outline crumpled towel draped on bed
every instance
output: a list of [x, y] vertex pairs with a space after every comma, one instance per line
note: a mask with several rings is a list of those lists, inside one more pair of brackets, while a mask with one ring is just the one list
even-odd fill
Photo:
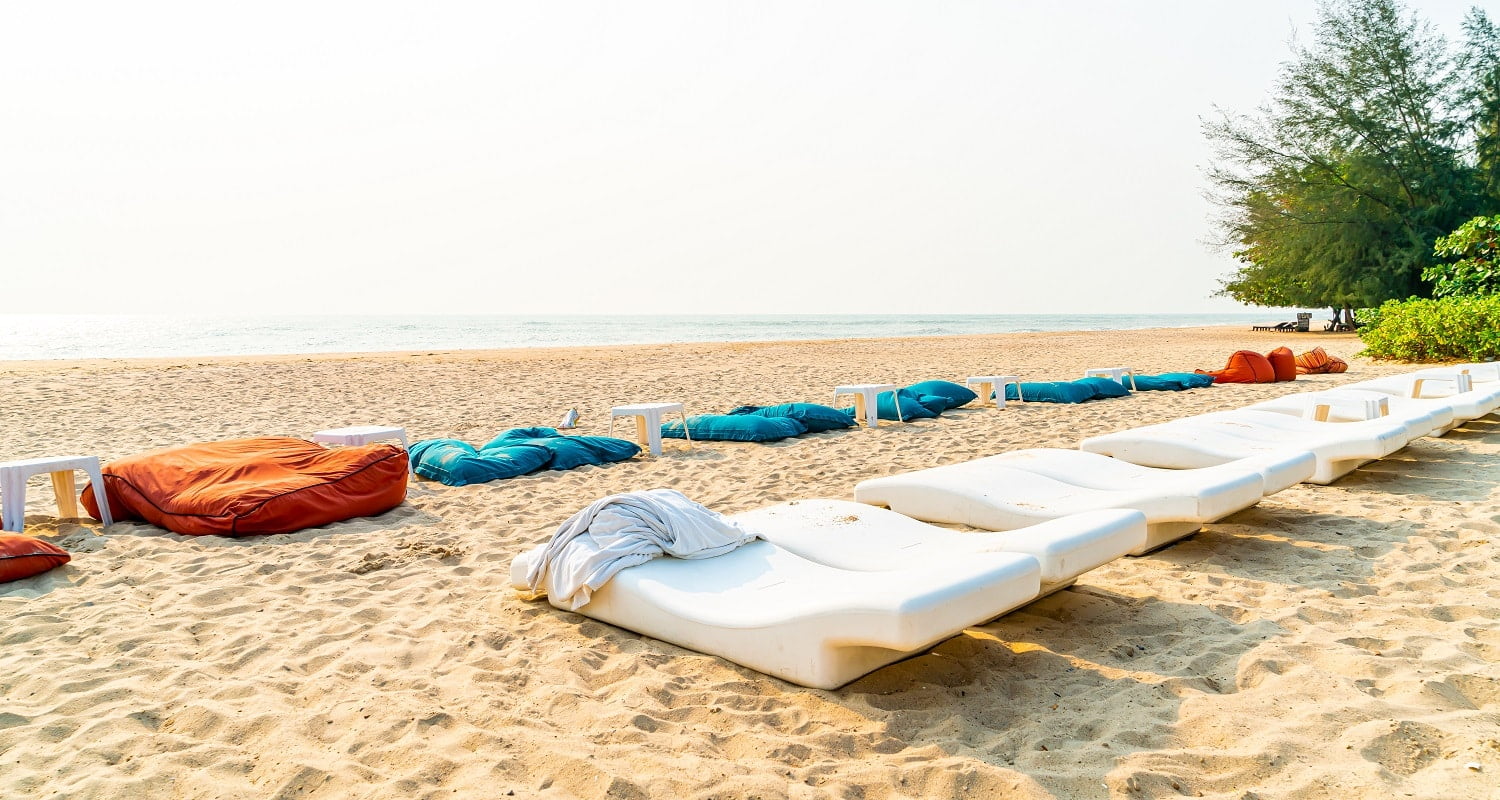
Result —
[[527, 579], [533, 598], [546, 594], [576, 610], [588, 603], [592, 593], [620, 571], [665, 554], [684, 559], [704, 559], [724, 554], [760, 537], [672, 489], [656, 489], [612, 495], [595, 501], [563, 523], [548, 542], [521, 556], [529, 563]]

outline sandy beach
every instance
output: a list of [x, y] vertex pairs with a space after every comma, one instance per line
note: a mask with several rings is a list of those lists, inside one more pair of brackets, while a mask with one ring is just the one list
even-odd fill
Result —
[[857, 480], [1028, 447], [1073, 447], [1083, 437], [1415, 368], [1357, 359], [1353, 334], [1253, 333], [1241, 327], [800, 342], [281, 357], [0, 363], [0, 459], [78, 453], [110, 459], [169, 445], [373, 423], [404, 425], [413, 440], [447, 436], [480, 443], [509, 427], [555, 424], [569, 406], [581, 411], [580, 433], [605, 434], [612, 404], [681, 399], [691, 413], [721, 412], [742, 403], [829, 402], [833, 385], [1013, 373], [1029, 380], [1073, 379], [1090, 367], [1126, 364], [1146, 373], [1220, 368], [1231, 350], [1322, 347], [1350, 361], [1350, 372], [1283, 383], [1148, 393], [1076, 406], [1014, 403], [1003, 411], [974, 405], [933, 420], [811, 435], [769, 445], [668, 442], [663, 457], [457, 488], [414, 479], [406, 504], [389, 513], [287, 535], [241, 538], [179, 536], [144, 524], [57, 520], [50, 487], [32, 483], [25, 531], [68, 548], [74, 561], [48, 575], [0, 586], [0, 797], [70, 798], [1163, 798], [1500, 798], [1500, 422], [1490, 416], [1366, 466], [1331, 486], [1298, 485], [1160, 552], [1110, 563], [1063, 591], [833, 692], [800, 688], [724, 661], [517, 598], [509, 587], [509, 562], [589, 501], [610, 493], [667, 486], [726, 514], [802, 497], [850, 498]]

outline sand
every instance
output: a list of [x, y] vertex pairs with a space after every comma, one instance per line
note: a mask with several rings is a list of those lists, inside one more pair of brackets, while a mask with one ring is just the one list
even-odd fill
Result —
[[56, 520], [50, 489], [32, 484], [26, 530], [72, 551], [70, 566], [0, 588], [0, 795], [7, 798], [778, 797], [1260, 798], [1500, 798], [1500, 424], [1493, 417], [1415, 444], [1328, 487], [1298, 485], [1165, 550], [1086, 573], [1075, 586], [833, 692], [800, 688], [726, 662], [517, 598], [508, 587], [508, 563], [594, 497], [620, 491], [670, 486], [724, 513], [814, 495], [850, 499], [857, 480], [1030, 446], [1073, 446], [1081, 437], [1409, 369], [1350, 358], [1360, 345], [1351, 335], [1264, 333], [1214, 328], [853, 341], [368, 355], [0, 364], [4, 458], [87, 452], [107, 459], [178, 443], [372, 423], [404, 424], [414, 439], [452, 436], [480, 443], [508, 426], [553, 425], [570, 405], [582, 412], [581, 433], [605, 433], [611, 404], [679, 398], [695, 413], [787, 400], [828, 402], [835, 383], [911, 381], [1003, 372], [1038, 380], [1076, 377], [1086, 367], [1127, 364], [1148, 372], [1221, 366], [1229, 350], [1321, 345], [1353, 362], [1349, 373], [1280, 384], [1147, 393], [1079, 406], [1027, 404], [952, 412], [937, 420], [808, 436], [773, 445], [668, 443], [665, 457], [455, 489], [419, 480], [399, 510], [295, 534], [237, 539], [177, 536], [143, 524]]

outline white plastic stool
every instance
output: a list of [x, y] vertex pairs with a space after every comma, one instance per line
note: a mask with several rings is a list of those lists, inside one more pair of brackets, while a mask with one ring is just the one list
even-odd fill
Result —
[[1114, 380], [1124, 385], [1124, 376], [1130, 375], [1130, 389], [1136, 390], [1134, 372], [1133, 368], [1127, 367], [1109, 367], [1107, 368], [1097, 368], [1085, 370], [1084, 378], [1093, 377], [1106, 377]]
[[682, 417], [684, 434], [690, 444], [691, 440], [683, 403], [677, 402], [661, 402], [617, 406], [612, 408], [609, 431], [612, 436], [616, 417], [634, 417], [636, 425], [636, 442], [646, 444], [651, 455], [658, 456], [662, 454], [661, 421], [664, 414], [670, 412], [678, 413]]
[[105, 527], [113, 523], [103, 479], [99, 459], [92, 456], [66, 457], [40, 458], [0, 463], [0, 530], [19, 532], [24, 529], [26, 485], [28, 478], [45, 473], [50, 474], [59, 509], [59, 519], [78, 518], [77, 493], [73, 471], [83, 470], [92, 482], [101, 520]]
[[888, 391], [892, 392], [898, 418], [905, 418], [900, 408], [896, 384], [860, 384], [837, 386], [834, 391], [834, 400], [835, 406], [841, 395], [855, 395], [855, 415], [856, 421], [863, 419], [867, 426], [871, 428], [878, 427], [878, 396], [881, 392]]
[[406, 432], [403, 427], [380, 426], [368, 425], [366, 426], [356, 426], [319, 431], [312, 435], [311, 440], [315, 442], [348, 446], [356, 446], [389, 439], [399, 439], [404, 449], [409, 449]]
[[1002, 375], [998, 376], [980, 376], [968, 377], [965, 382], [966, 386], [978, 386], [981, 403], [993, 392], [996, 408], [1002, 409], [1006, 408], [1005, 387], [1012, 384], [1017, 386], [1017, 401], [1024, 401], [1018, 376], [1010, 375]]

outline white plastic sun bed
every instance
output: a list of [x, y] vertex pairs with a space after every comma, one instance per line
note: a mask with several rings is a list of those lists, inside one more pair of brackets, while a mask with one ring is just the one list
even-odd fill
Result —
[[[903, 568], [877, 572], [841, 569], [816, 563], [766, 541], [754, 541], [722, 556], [691, 560], [663, 556], [623, 570], [594, 592], [577, 613], [689, 649], [714, 655], [794, 683], [815, 688], [834, 688], [991, 619], [1038, 596], [1041, 584], [1038, 560], [1020, 553], [969, 553], [963, 560], [911, 557]], [[524, 593], [529, 565], [524, 554], [512, 564], [512, 584]]]
[[1441, 404], [1416, 402], [1381, 392], [1341, 387], [1324, 391], [1293, 394], [1253, 404], [1241, 410], [1267, 411], [1300, 418], [1307, 421], [1347, 423], [1377, 420], [1400, 422], [1406, 430], [1407, 441], [1424, 436], [1440, 436], [1456, 424], [1453, 410]]
[[[988, 530], [1007, 531], [1071, 514], [1098, 509], [1134, 509], [1143, 512], [1148, 524], [1146, 541], [1130, 553], [1140, 555], [1198, 531], [1202, 525], [1256, 504], [1264, 495], [1265, 481], [1258, 466], [1226, 465], [1216, 469], [1172, 472], [1133, 468], [1083, 453], [1100, 467], [1087, 476], [1075, 474], [1066, 481], [1050, 475], [1026, 469], [1011, 456], [997, 456], [863, 481], [855, 487], [856, 501], [889, 508], [901, 514], [928, 521], [961, 524]], [[1076, 462], [1066, 471], [1079, 474], [1089, 470]], [[1312, 466], [1306, 455], [1285, 454], [1289, 459], [1303, 459], [1310, 470]], [[1115, 480], [1115, 476], [1134, 471], [1130, 480]]]
[[1080, 442], [1080, 449], [1138, 464], [1171, 469], [1198, 469], [1258, 456], [1302, 452], [1313, 458], [1313, 469], [1302, 479], [1315, 484], [1329, 484], [1361, 465], [1399, 450], [1409, 442], [1412, 435], [1402, 420], [1384, 418], [1358, 422], [1318, 422], [1271, 411], [1251, 408], [1215, 413], [1093, 437]]
[[[577, 613], [696, 651], [711, 654], [794, 683], [815, 688], [835, 688], [1070, 584], [1080, 574], [1119, 556], [1145, 539], [1145, 518], [1137, 512], [1116, 510], [1082, 514], [1011, 534], [962, 533], [920, 523], [885, 510], [846, 501], [810, 500], [773, 506], [729, 518], [768, 537], [713, 558], [689, 560], [664, 556], [622, 570], [595, 591]], [[512, 562], [512, 586], [526, 594], [531, 551]]]
[[1413, 405], [1450, 409], [1458, 422], [1481, 418], [1500, 409], [1500, 386], [1493, 382], [1474, 384], [1471, 373], [1446, 369], [1417, 374], [1391, 376], [1349, 384], [1341, 388], [1380, 392]]
[[940, 559], [960, 564], [976, 553], [1008, 552], [1025, 554], [1038, 561], [1041, 586], [1039, 595], [1048, 594], [1073, 583], [1078, 576], [1144, 546], [1146, 538], [1146, 519], [1139, 511], [1115, 509], [1085, 512], [1010, 531], [958, 531], [934, 526], [889, 510], [857, 502], [819, 499], [794, 501], [734, 515], [730, 518], [780, 547], [825, 566], [858, 571], [887, 571], [908, 566], [914, 557]]

